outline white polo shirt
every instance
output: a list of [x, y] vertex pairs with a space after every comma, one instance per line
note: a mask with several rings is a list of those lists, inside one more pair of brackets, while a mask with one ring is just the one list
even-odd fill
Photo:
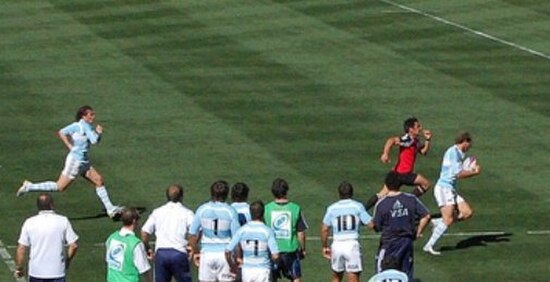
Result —
[[76, 242], [78, 238], [71, 225], [67, 217], [57, 214], [52, 210], [39, 211], [38, 215], [28, 218], [23, 224], [18, 242], [20, 244], [30, 248], [28, 274], [33, 277], [46, 279], [55, 278], [60, 278], [65, 276], [65, 246]]
[[186, 247], [188, 243], [186, 239], [185, 239], [192, 221], [194, 217], [194, 213], [179, 202], [167, 202], [167, 203], [153, 211], [145, 223], [142, 227], [142, 231], [151, 234], [155, 234], [156, 237], [155, 250], [162, 248], [170, 248], [185, 253], [187, 252]]

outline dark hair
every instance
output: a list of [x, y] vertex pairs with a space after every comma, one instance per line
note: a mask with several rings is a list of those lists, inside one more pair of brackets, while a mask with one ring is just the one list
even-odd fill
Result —
[[338, 190], [340, 199], [349, 199], [353, 197], [353, 188], [352, 184], [346, 181], [344, 181], [339, 185]]
[[410, 128], [414, 128], [416, 122], [417, 124], [418, 120], [416, 117], [411, 117], [407, 119], [406, 119], [403, 124], [403, 128], [406, 134]]
[[398, 177], [398, 173], [394, 171], [390, 171], [386, 176], [385, 180], [385, 184], [388, 189], [394, 191], [396, 191], [400, 189], [401, 183]]
[[272, 184], [272, 193], [275, 198], [282, 198], [286, 197], [289, 189], [289, 186], [287, 181], [281, 178], [278, 178], [274, 180]]
[[259, 220], [263, 219], [264, 213], [264, 205], [262, 201], [258, 200], [250, 204], [249, 211], [250, 209], [251, 218], [254, 220]]
[[183, 187], [179, 184], [171, 184], [166, 190], [166, 196], [168, 201], [173, 202], [181, 202], [181, 201], [183, 198]]
[[210, 186], [212, 200], [219, 201], [225, 201], [227, 198], [229, 191], [229, 186], [227, 182], [223, 180], [219, 180], [215, 182]]
[[232, 201], [237, 202], [244, 202], [248, 199], [249, 189], [249, 188], [245, 183], [239, 182], [233, 185], [231, 189], [231, 195]]
[[133, 224], [134, 222], [135, 221], [139, 219], [140, 217], [139, 213], [136, 208], [126, 208], [122, 211], [120, 219], [122, 222], [124, 226], [129, 226]]
[[382, 270], [392, 269], [401, 270], [401, 265], [400, 260], [393, 256], [385, 256], [382, 261], [381, 266]]
[[39, 211], [46, 210], [52, 210], [53, 208], [53, 199], [51, 195], [47, 193], [40, 193], [38, 197], [37, 196], [36, 204]]
[[464, 142], [468, 142], [470, 143], [472, 141], [472, 137], [470, 133], [466, 131], [463, 131], [459, 132], [455, 139], [455, 144], [460, 144]]
[[93, 111], [93, 109], [92, 107], [88, 105], [83, 105], [85, 106], [82, 106], [78, 109], [75, 117], [76, 121], [78, 121], [90, 111]]

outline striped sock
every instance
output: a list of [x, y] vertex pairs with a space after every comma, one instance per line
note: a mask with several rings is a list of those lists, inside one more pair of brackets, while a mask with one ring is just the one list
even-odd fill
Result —
[[100, 186], [102, 187], [96, 187], [96, 194], [103, 204], [106, 210], [107, 211], [111, 211], [114, 207], [110, 200], [108, 193], [105, 186]]
[[26, 190], [28, 192], [50, 192], [59, 191], [56, 182], [50, 181], [45, 181], [47, 182], [35, 183], [27, 185]]
[[429, 240], [426, 244], [426, 246], [434, 246], [435, 244], [441, 237], [446, 231], [448, 227], [441, 219], [436, 226], [434, 228], [432, 232], [432, 234]]

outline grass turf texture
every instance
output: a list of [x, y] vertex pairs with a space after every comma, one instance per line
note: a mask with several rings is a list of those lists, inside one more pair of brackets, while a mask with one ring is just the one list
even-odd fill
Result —
[[[23, 219], [35, 213], [35, 193], [16, 200], [14, 192], [24, 178], [34, 181], [57, 178], [66, 152], [53, 132], [69, 122], [80, 105], [90, 104], [97, 110], [99, 122], [106, 128], [102, 144], [92, 149], [92, 162], [105, 177], [113, 202], [152, 209], [164, 202], [164, 187], [178, 181], [186, 187], [185, 203], [193, 209], [208, 198], [208, 186], [220, 177], [230, 182], [245, 181], [252, 187], [250, 199], [270, 200], [269, 183], [280, 175], [291, 182], [290, 198], [303, 205], [310, 227], [309, 236], [317, 236], [324, 207], [337, 199], [336, 186], [344, 179], [355, 185], [357, 198], [365, 199], [378, 190], [389, 165], [381, 165], [377, 159], [387, 136], [400, 133], [402, 119], [414, 114], [434, 133], [432, 153], [417, 162], [417, 170], [435, 182], [438, 175], [440, 158], [460, 128], [475, 134], [474, 154], [484, 168], [481, 177], [461, 181], [461, 191], [477, 211], [473, 220], [453, 226], [448, 232], [503, 231], [505, 236], [444, 237], [439, 245], [445, 247], [444, 257], [434, 258], [419, 251], [426, 238], [417, 241], [416, 276], [420, 281], [547, 281], [550, 248], [544, 235], [527, 235], [526, 230], [547, 230], [550, 192], [546, 187], [550, 180], [544, 168], [550, 167], [548, 138], [550, 75], [550, 61], [380, 1], [127, 1], [5, 1], [0, 4], [0, 131], [2, 135], [0, 162], [2, 227], [0, 237], [12, 256]], [[550, 4], [539, 1], [490, 1], [471, 0], [452, 3], [437, 1], [401, 1], [397, 2], [549, 55]], [[100, 204], [90, 186], [80, 179], [67, 192], [54, 195], [59, 212], [70, 217], [79, 236], [81, 247], [67, 277], [72, 281], [101, 281], [104, 276], [103, 249], [99, 244], [119, 226], [106, 218], [93, 218], [100, 213]], [[303, 267], [304, 281], [326, 281], [330, 273], [328, 262], [321, 257], [319, 241], [310, 241]], [[364, 278], [372, 274], [372, 260], [378, 241], [364, 240]], [[0, 280], [9, 281], [12, 276], [4, 264], [0, 268]], [[431, 193], [422, 200], [435, 211]]]

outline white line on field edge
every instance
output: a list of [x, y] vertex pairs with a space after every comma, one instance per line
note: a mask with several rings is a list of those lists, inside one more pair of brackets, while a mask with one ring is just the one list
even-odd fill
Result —
[[476, 30], [472, 29], [468, 27], [445, 19], [425, 12], [414, 8], [387, 0], [378, 0], [380, 1], [402, 9], [424, 16], [443, 23], [469, 32], [493, 41], [527, 52], [533, 55], [538, 56], [545, 59], [550, 60], [550, 55], [545, 54], [541, 52], [531, 49], [509, 41], [502, 39], [496, 37], [486, 33]]
[[[513, 232], [497, 231], [478, 231], [476, 232], [466, 232], [446, 233], [442, 236], [453, 237], [481, 236], [502, 236], [507, 234], [511, 234]], [[6, 259], [4, 258], [5, 254], [10, 259], [9, 255], [6, 249], [15, 249], [17, 246], [4, 246], [0, 240], [0, 252], [5, 261]], [[550, 235], [550, 230], [530, 230], [525, 232], [528, 235]], [[377, 234], [370, 235], [363, 235], [358, 238], [362, 240], [375, 239], [379, 239], [381, 235]], [[305, 240], [312, 241], [320, 241], [320, 236], [307, 236]], [[100, 243], [93, 243], [93, 247], [104, 247], [106, 243], [102, 242]], [[155, 244], [152, 241], [151, 244]], [[329, 237], [330, 239], [333, 237]]]
[[[0, 255], [2, 258], [2, 259], [12, 273], [15, 272], [15, 263], [14, 261], [7, 250], [3, 242], [0, 239]], [[20, 282], [24, 282], [26, 281], [24, 277], [19, 278], [15, 278], [14, 276], [15, 281]]]
[[550, 230], [530, 230], [526, 232], [528, 233], [526, 234], [531, 235], [548, 235], [550, 234]]

